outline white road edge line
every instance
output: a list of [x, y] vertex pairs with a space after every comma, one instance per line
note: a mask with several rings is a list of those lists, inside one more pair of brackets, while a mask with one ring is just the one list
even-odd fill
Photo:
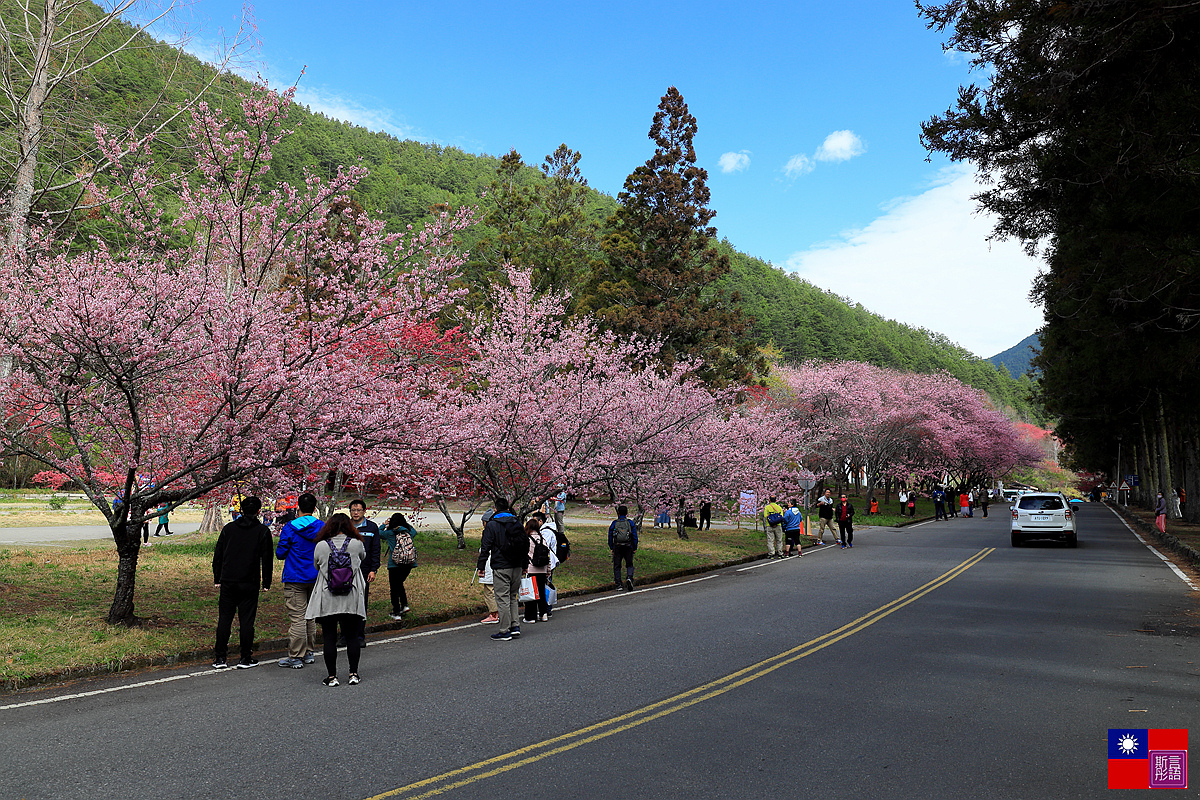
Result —
[[[763, 563], [756, 564], [749, 566], [736, 569], [735, 572], [743, 572], [769, 566], [773, 566], [796, 560], [797, 556], [792, 558], [768, 560]], [[812, 550], [811, 549], [810, 556], [817, 553], [826, 552], [833, 544]]]
[[1154, 547], [1135, 530], [1129, 525], [1127, 521], [1114, 510], [1110, 508], [1110, 512], [1144, 545], [1156, 556], [1160, 559], [1190, 588], [1194, 591], [1200, 591], [1200, 587], [1195, 583], [1175, 564], [1167, 557]]
[[[231, 667], [225, 670], [210, 669], [184, 674], [171, 676], [101, 689], [27, 701], [0, 706], [0, 711], [9, 710], [84, 698], [117, 692], [148, 687], [185, 679], [214, 675], [236, 671]], [[692, 580], [641, 589], [562, 605], [563, 610], [605, 601], [698, 583], [719, 577], [720, 573], [716, 573]], [[432, 636], [485, 626], [479, 622], [417, 632], [370, 642], [371, 646], [401, 642], [406, 640]], [[260, 666], [268, 666], [266, 661]]]

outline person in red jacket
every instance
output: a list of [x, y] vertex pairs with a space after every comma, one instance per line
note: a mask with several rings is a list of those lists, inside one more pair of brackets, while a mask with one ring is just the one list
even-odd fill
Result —
[[834, 515], [839, 524], [841, 549], [852, 548], [854, 506], [850, 504], [846, 495], [842, 493], [839, 503], [834, 510]]

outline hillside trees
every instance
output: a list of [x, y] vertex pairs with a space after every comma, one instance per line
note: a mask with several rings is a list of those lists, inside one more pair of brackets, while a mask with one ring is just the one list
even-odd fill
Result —
[[[240, 46], [247, 26], [237, 32], [216, 68], [203, 68], [180, 51], [158, 45], [145, 33], [149, 27], [169, 17], [176, 3], [153, 7], [138, 0], [110, 0], [99, 5], [88, 0], [13, 0], [0, 9], [0, 205], [7, 244], [18, 249], [25, 242], [31, 211], [49, 213], [53, 226], [71, 222], [73, 209], [92, 205], [85, 185], [112, 166], [111, 154], [97, 147], [93, 129], [97, 123], [110, 125], [113, 138], [125, 150], [173, 125], [184, 109], [213, 87]], [[131, 26], [125, 18], [148, 9], [144, 22]]]
[[28, 248], [7, 250], [1, 260], [0, 332], [12, 370], [0, 386], [6, 425], [0, 436], [3, 455], [24, 455], [79, 486], [108, 519], [120, 559], [109, 622], [132, 624], [140, 526], [160, 503], [171, 508], [235, 482], [271, 479], [280, 469], [319, 464], [333, 453], [423, 451], [436, 447], [436, 430], [420, 411], [440, 405], [432, 395], [443, 383], [442, 337], [418, 335], [454, 296], [447, 287], [460, 262], [445, 255], [449, 238], [469, 220], [464, 215], [407, 236], [384, 233], [383, 223], [358, 214], [348, 222], [353, 235], [330, 235], [330, 213], [354, 214], [350, 205], [334, 203], [354, 185], [362, 170], [349, 169], [327, 183], [312, 176], [301, 189], [284, 184], [267, 190], [258, 183], [285, 131], [279, 129], [291, 97], [261, 90], [243, 99], [242, 112], [251, 128], [233, 127], [227, 116], [197, 103], [189, 133], [200, 181], [179, 185], [178, 209], [169, 214], [155, 199], [144, 140], [132, 155], [119, 142], [100, 137], [100, 147], [126, 183], [106, 188], [88, 185], [113, 232], [81, 252], [35, 228]]
[[[1010, 1], [921, 5], [930, 26], [951, 32], [947, 47], [974, 54], [973, 65], [990, 73], [987, 85], [964, 87], [955, 106], [923, 125], [926, 146], [978, 165], [995, 183], [976, 199], [998, 217], [996, 232], [1044, 249], [1049, 267], [1034, 288], [1047, 313], [1039, 358], [1044, 402], [1061, 420], [1057, 429], [1082, 466], [1113, 473], [1120, 439], [1143, 477], [1144, 501], [1181, 483], [1188, 492], [1200, 491], [1195, 442], [1200, 438], [1200, 423], [1192, 399], [1200, 388], [1200, 233], [1196, 223], [1200, 207], [1200, 102], [1195, 88], [1200, 77], [1200, 7], [1193, 3], [1117, 0], [1077, 4]], [[1200, 506], [1187, 504], [1188, 518], [1200, 521]]]
[[579, 305], [611, 330], [625, 331], [663, 340], [660, 359], [666, 371], [682, 360], [691, 360], [705, 381], [717, 386], [745, 383], [765, 367], [757, 358], [755, 344], [744, 337], [749, 322], [736, 307], [738, 297], [726, 295], [716, 284], [729, 270], [729, 260], [715, 248], [715, 229], [709, 225], [716, 212], [710, 209], [706, 170], [697, 166], [693, 140], [699, 126], [679, 91], [671, 86], [662, 98], [648, 134], [657, 147], [651, 158], [627, 177], [617, 211], [602, 242], [605, 264], [597, 267]]
[[581, 155], [563, 144], [543, 160], [540, 176], [529, 169], [515, 149], [502, 157], [484, 199], [481, 222], [486, 233], [472, 250], [473, 263], [468, 266], [478, 287], [485, 287], [495, 280], [502, 279], [509, 265], [531, 270], [536, 292], [565, 292], [584, 279], [599, 251], [599, 226], [588, 217], [589, 189], [578, 166]]

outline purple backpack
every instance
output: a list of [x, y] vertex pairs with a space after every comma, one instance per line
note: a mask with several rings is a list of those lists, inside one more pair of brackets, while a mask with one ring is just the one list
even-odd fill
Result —
[[327, 585], [330, 592], [335, 595], [345, 595], [350, 593], [353, 588], [354, 573], [351, 556], [348, 552], [350, 537], [346, 537], [344, 542], [340, 549], [329, 543], [330, 551]]

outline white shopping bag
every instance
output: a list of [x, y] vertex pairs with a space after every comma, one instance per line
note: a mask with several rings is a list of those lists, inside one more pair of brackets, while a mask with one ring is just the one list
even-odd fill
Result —
[[539, 599], [536, 583], [532, 577], [526, 577], [522, 579], [519, 592], [519, 598], [521, 602], [526, 602], [535, 601]]

